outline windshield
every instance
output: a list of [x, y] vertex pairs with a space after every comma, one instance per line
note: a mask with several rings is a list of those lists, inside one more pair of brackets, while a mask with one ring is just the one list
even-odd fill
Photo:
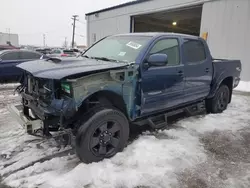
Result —
[[151, 38], [152, 37], [144, 36], [114, 36], [103, 39], [99, 42], [93, 46], [86, 52], [82, 55], [91, 58], [105, 58], [114, 60], [119, 61], [130, 62], [128, 63], [135, 62], [135, 61], [140, 52], [145, 46]]

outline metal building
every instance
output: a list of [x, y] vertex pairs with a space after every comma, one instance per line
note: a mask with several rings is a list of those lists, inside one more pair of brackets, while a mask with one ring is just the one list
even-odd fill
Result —
[[6, 45], [10, 42], [11, 45], [15, 46], [19, 46], [19, 39], [18, 34], [6, 33], [4, 33], [0, 32], [0, 45]]
[[243, 65], [242, 80], [250, 81], [250, 59], [249, 55], [250, 51], [250, 0], [137, 0], [109, 8], [93, 12], [86, 14], [87, 26], [87, 40], [88, 46], [100, 39], [108, 35], [116, 34], [120, 33], [158, 31], [173, 32], [183, 33], [203, 36], [206, 38], [212, 54], [215, 58], [223, 58], [240, 59]]

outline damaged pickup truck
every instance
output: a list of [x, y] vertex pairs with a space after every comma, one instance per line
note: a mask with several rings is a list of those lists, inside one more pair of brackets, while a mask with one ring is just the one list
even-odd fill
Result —
[[110, 36], [99, 41], [87, 50], [81, 57], [62, 59], [52, 58], [23, 63], [17, 66], [25, 71], [21, 84], [17, 89], [22, 97], [22, 104], [9, 106], [11, 113], [26, 130], [28, 134], [36, 135], [41, 134], [45, 137], [51, 137], [55, 131], [69, 134], [80, 160], [87, 163], [99, 161], [113, 156], [118, 152], [122, 151], [126, 145], [129, 137], [129, 125], [141, 125], [148, 124], [156, 129], [165, 128], [169, 116], [184, 112], [193, 115], [205, 110], [211, 113], [222, 113], [231, 101], [232, 91], [238, 84], [240, 80], [241, 64], [239, 60], [232, 60], [212, 59], [207, 43], [201, 38], [187, 35], [164, 33], [139, 33]]

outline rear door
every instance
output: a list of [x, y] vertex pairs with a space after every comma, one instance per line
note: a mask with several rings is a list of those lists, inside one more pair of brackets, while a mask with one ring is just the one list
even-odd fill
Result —
[[183, 51], [185, 66], [184, 65], [185, 81], [185, 87], [184, 91], [185, 93], [184, 102], [190, 102], [202, 99], [208, 96], [210, 89], [212, 78], [213, 70], [211, 57], [206, 45], [204, 41], [200, 39], [184, 39], [183, 44]]
[[20, 72], [19, 68], [18, 68], [15, 66], [21, 62], [20, 57], [20, 52], [18, 51], [12, 51], [14, 52], [8, 51], [10, 52], [3, 53], [0, 58], [1, 58], [0, 67], [0, 74], [2, 79], [11, 79], [17, 76]]
[[[141, 75], [141, 92], [142, 90], [141, 99], [141, 109], [142, 115], [150, 114], [150, 113], [166, 109], [173, 106], [181, 104], [183, 101], [184, 91], [184, 79], [183, 70], [184, 68], [181, 62], [180, 53], [180, 42], [178, 38], [163, 37], [157, 40], [150, 48], [143, 63], [141, 64], [142, 68]], [[167, 54], [168, 56], [168, 65], [161, 67], [151, 67], [147, 68], [147, 62], [146, 60], [150, 55], [158, 53]]]

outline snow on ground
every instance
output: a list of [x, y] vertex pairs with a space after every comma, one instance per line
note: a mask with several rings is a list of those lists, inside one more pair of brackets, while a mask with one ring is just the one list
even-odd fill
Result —
[[0, 84], [0, 89], [2, 90], [13, 89], [20, 85], [20, 83], [7, 83], [5, 84]]
[[81, 163], [75, 155], [67, 155], [29, 165], [31, 161], [36, 161], [50, 154], [54, 154], [59, 150], [53, 142], [49, 141], [39, 144], [41, 141], [34, 137], [26, 135], [14, 120], [9, 115], [6, 109], [6, 104], [17, 101], [19, 97], [10, 97], [8, 92], [4, 91], [8, 93], [0, 93], [6, 97], [0, 100], [1, 111], [0, 120], [0, 173], [3, 183], [13, 187], [66, 188], [94, 188], [98, 187], [109, 188], [149, 188], [163, 187], [186, 188], [233, 187], [250, 187], [250, 105], [250, 96], [233, 95], [233, 100], [227, 111], [221, 114], [202, 115], [183, 119], [172, 124], [169, 129], [153, 132], [145, 131], [132, 141], [124, 151], [111, 158], [98, 163], [86, 164]]
[[242, 81], [241, 80], [237, 88], [235, 88], [235, 90], [240, 91], [246, 92], [250, 92], [250, 82]]

